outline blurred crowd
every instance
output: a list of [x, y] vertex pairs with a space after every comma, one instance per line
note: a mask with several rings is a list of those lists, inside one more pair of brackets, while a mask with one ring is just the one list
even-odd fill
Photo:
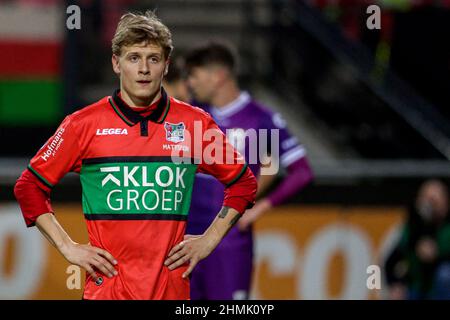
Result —
[[441, 180], [426, 180], [421, 186], [414, 201], [409, 208], [407, 218], [402, 228], [401, 236], [395, 247], [390, 254], [385, 264], [386, 279], [389, 286], [389, 299], [450, 299], [450, 238], [449, 195], [447, 187]]

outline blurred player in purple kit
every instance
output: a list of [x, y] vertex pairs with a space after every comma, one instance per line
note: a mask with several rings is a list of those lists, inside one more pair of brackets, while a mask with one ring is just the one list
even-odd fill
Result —
[[[220, 43], [211, 43], [191, 50], [185, 57], [185, 64], [188, 75], [188, 83], [197, 102], [206, 105], [205, 110], [209, 112], [222, 130], [226, 133], [229, 140], [245, 157], [250, 168], [258, 179], [258, 196], [264, 194], [276, 176], [276, 172], [269, 170], [279, 164], [287, 173], [279, 185], [265, 197], [259, 199], [254, 207], [243, 216], [210, 256], [199, 263], [191, 276], [191, 299], [249, 299], [253, 262], [253, 248], [252, 223], [272, 207], [280, 205], [298, 192], [312, 181], [313, 175], [307, 160], [304, 147], [289, 133], [281, 116], [253, 100], [247, 92], [241, 91], [237, 83], [236, 64], [233, 52], [228, 46]], [[214, 213], [221, 208], [224, 190], [220, 182], [205, 175], [198, 174], [195, 181], [186, 234], [202, 234], [214, 218]], [[261, 129], [268, 130], [268, 139], [251, 139], [245, 132], [256, 131], [256, 138]], [[277, 131], [278, 128], [279, 140], [274, 144], [270, 138], [270, 130]], [[256, 149], [264, 150], [263, 154], [269, 154], [268, 158], [253, 157]]]
[[171, 58], [170, 67], [167, 73], [163, 79], [163, 86], [166, 91], [168, 95], [181, 101], [189, 103], [192, 100], [186, 80], [183, 73], [183, 61], [180, 54], [172, 54]]

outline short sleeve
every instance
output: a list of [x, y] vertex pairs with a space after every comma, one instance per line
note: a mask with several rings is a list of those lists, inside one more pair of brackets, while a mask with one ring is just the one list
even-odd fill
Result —
[[31, 160], [27, 168], [44, 183], [48, 186], [52, 187], [59, 182], [64, 175], [72, 171], [79, 172], [80, 166], [80, 146], [78, 140], [79, 135], [77, 133], [74, 126], [72, 116], [67, 116], [60, 125], [53, 136], [46, 142]]

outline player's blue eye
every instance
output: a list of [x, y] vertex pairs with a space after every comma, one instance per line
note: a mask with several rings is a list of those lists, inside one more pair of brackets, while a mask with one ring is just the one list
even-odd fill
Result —
[[131, 62], [137, 62], [138, 61], [138, 57], [136, 56], [131, 56], [130, 59]]

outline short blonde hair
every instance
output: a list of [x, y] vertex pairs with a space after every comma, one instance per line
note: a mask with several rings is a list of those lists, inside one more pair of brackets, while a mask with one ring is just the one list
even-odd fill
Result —
[[114, 36], [112, 40], [112, 53], [120, 57], [121, 53], [122, 47], [136, 44], [144, 42], [158, 44], [163, 48], [165, 59], [168, 59], [173, 49], [171, 33], [167, 26], [165, 26], [153, 11], [149, 10], [144, 13], [127, 13], [122, 16], [119, 22]]

